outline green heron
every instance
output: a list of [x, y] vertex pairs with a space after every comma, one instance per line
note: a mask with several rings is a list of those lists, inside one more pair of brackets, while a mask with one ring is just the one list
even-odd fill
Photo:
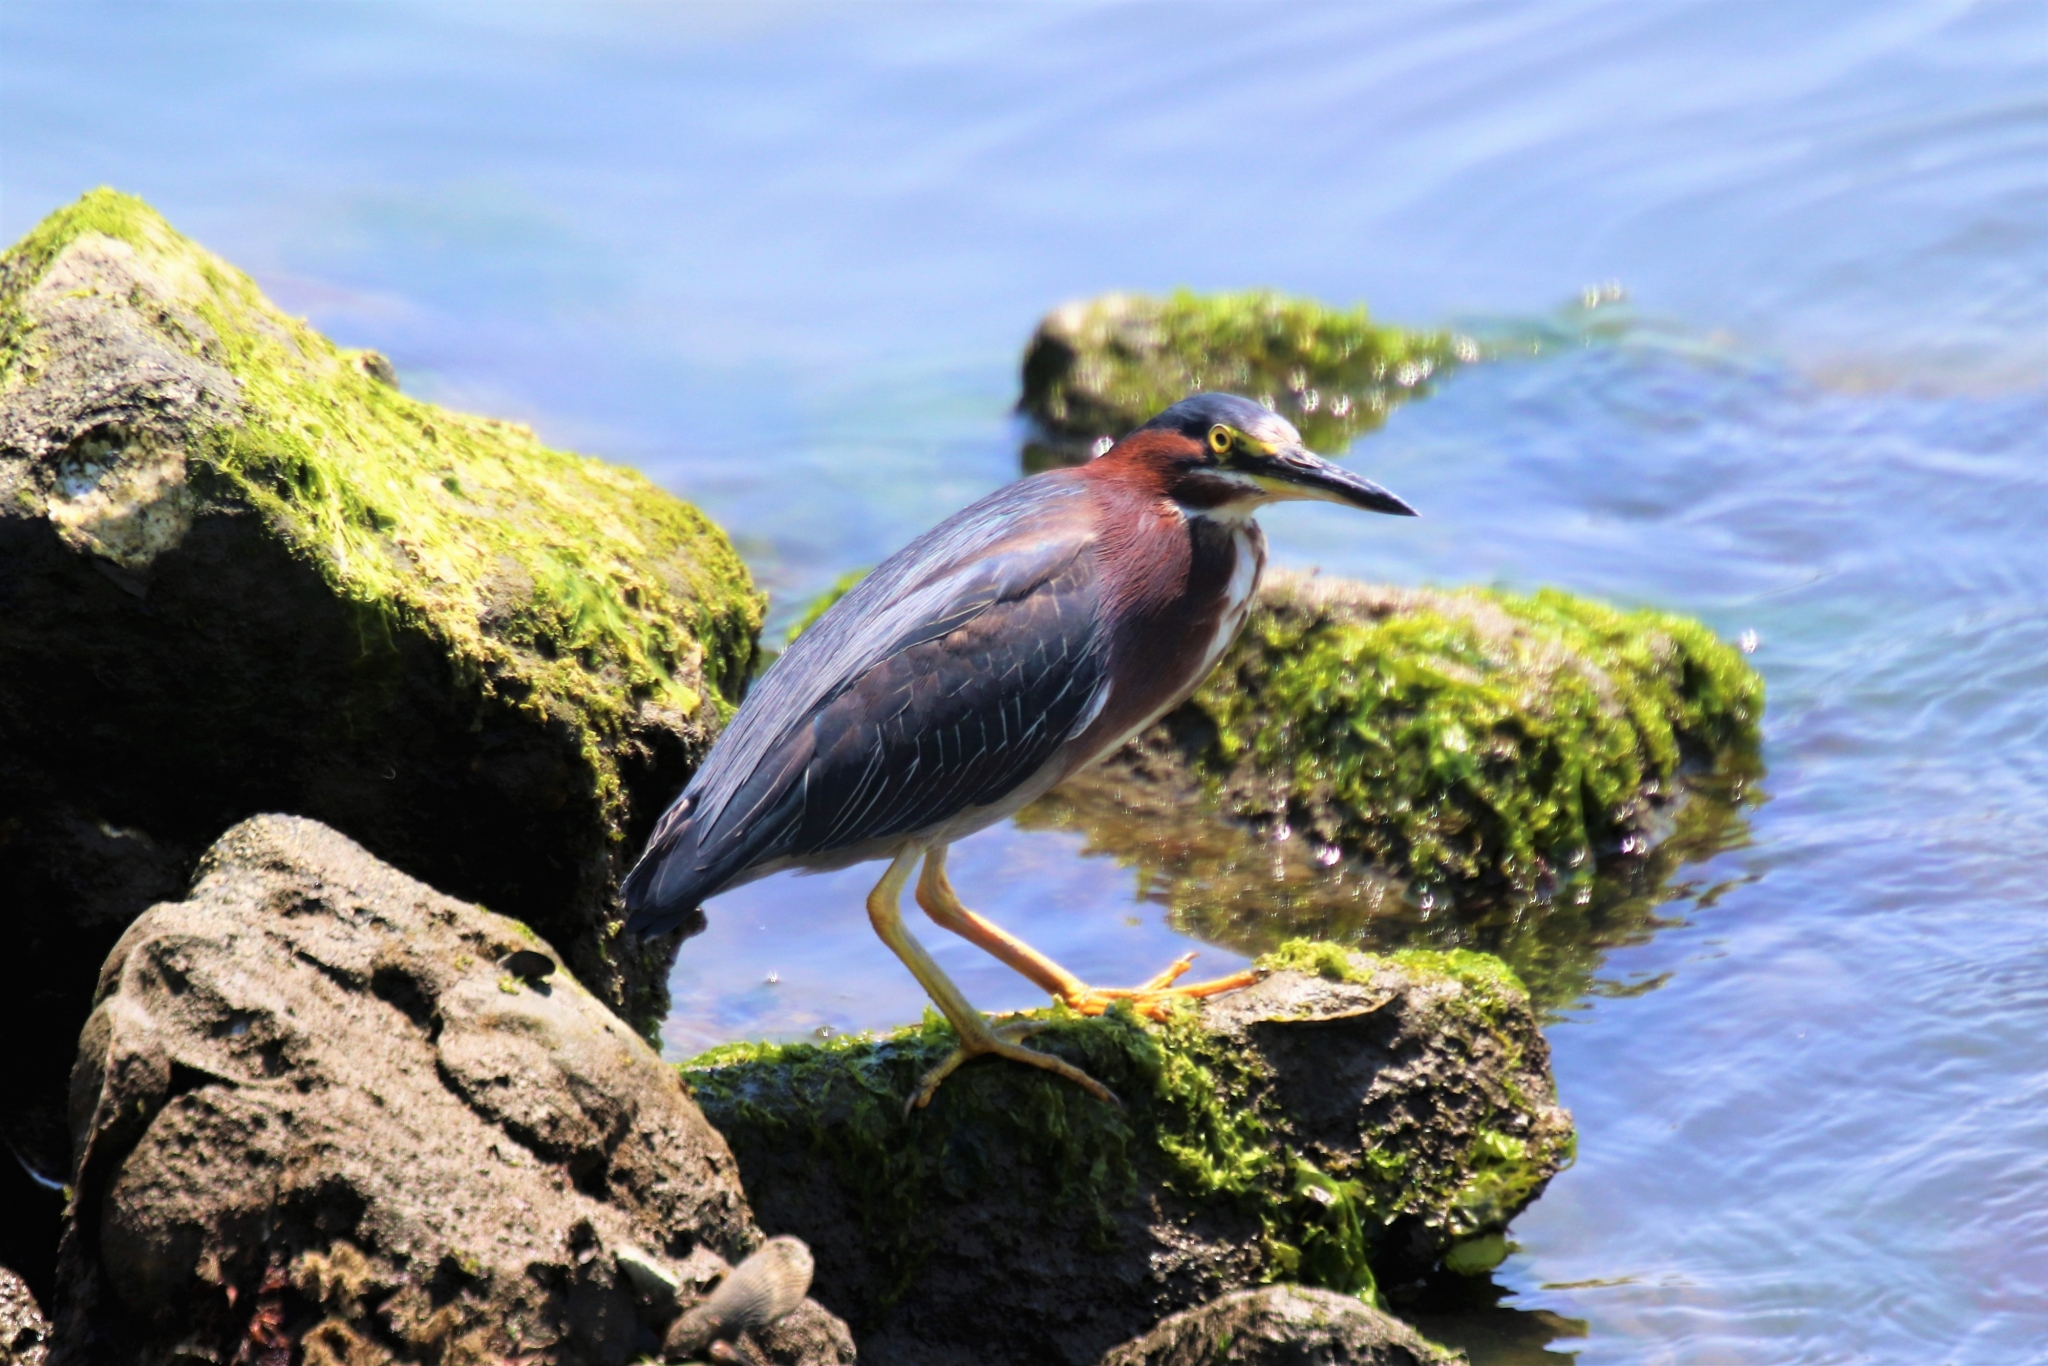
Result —
[[1395, 495], [1305, 449], [1290, 423], [1243, 397], [1205, 392], [1172, 405], [1085, 466], [1023, 478], [959, 512], [882, 563], [802, 634], [754, 687], [678, 800], [665, 813], [624, 887], [629, 933], [645, 937], [701, 926], [700, 903], [718, 892], [787, 868], [824, 871], [882, 858], [890, 864], [866, 901], [871, 923], [956, 1030], [958, 1049], [924, 1077], [911, 1104], [924, 1106], [941, 1080], [970, 1057], [993, 1053], [1058, 1073], [1107, 1100], [1110, 1092], [1076, 1066], [1020, 1043], [1043, 1021], [992, 1023], [973, 1008], [901, 922], [900, 895], [922, 859], [915, 899], [937, 924], [975, 943], [1077, 1011], [1096, 1014], [1117, 1000], [1158, 1018], [1173, 999], [1211, 995], [1250, 983], [1254, 973], [1176, 986], [1193, 954], [1137, 988], [1098, 990], [961, 904], [945, 872], [948, 845], [1009, 816], [1082, 767], [1111, 753], [1190, 695], [1242, 628], [1264, 564], [1264, 537], [1251, 514], [1275, 500], [1318, 499], [1382, 513], [1414, 515]]

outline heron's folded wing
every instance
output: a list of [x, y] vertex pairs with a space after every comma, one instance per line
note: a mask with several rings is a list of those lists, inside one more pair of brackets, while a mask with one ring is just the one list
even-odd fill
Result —
[[998, 803], [1036, 775], [1100, 709], [1105, 683], [1095, 575], [1086, 553], [1073, 553], [1025, 583], [998, 573], [959, 596], [952, 610], [912, 633], [816, 712], [810, 726], [810, 758], [803, 771], [801, 807], [789, 852], [800, 857], [915, 832], [965, 811]]
[[1082, 490], [1049, 477], [1001, 489], [890, 558], [793, 643], [753, 690], [681, 798], [665, 813], [624, 890], [638, 920], [646, 907], [694, 905], [755, 865], [921, 828], [930, 812], [993, 802], [1027, 779], [1100, 702], [1102, 686], [1091, 520], [1075, 515]]

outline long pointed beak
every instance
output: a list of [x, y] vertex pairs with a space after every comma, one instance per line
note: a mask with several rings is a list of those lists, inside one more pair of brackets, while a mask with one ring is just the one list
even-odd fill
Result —
[[1323, 500], [1390, 515], [1417, 516], [1416, 510], [1388, 490], [1298, 445], [1280, 447], [1262, 462], [1256, 477], [1278, 498]]

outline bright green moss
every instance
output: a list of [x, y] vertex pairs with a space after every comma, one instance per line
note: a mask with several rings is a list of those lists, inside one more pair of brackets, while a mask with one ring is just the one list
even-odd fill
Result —
[[142, 201], [102, 188], [44, 220], [0, 263], [0, 311], [7, 385], [21, 382], [37, 365], [37, 337], [20, 309], [23, 293], [69, 248], [91, 238], [122, 244], [169, 299], [135, 299], [165, 339], [231, 374], [241, 390], [239, 419], [200, 433], [187, 453], [194, 487], [206, 498], [251, 506], [360, 613], [366, 651], [401, 630], [422, 630], [445, 644], [459, 681], [545, 720], [570, 723], [583, 735], [608, 810], [622, 801], [616, 772], [602, 754], [644, 703], [710, 722], [730, 710], [751, 664], [763, 606], [730, 542], [706, 517], [630, 471], [544, 446], [521, 426], [459, 414], [404, 396], [370, 353], [346, 351], [270, 304], [247, 277], [181, 236]]
[[1445, 1268], [1457, 1274], [1467, 1276], [1483, 1275], [1500, 1265], [1513, 1249], [1503, 1234], [1493, 1232], [1465, 1240], [1453, 1246], [1444, 1258]]
[[1412, 977], [1430, 976], [1450, 979], [1460, 983], [1474, 999], [1482, 1000], [1493, 1010], [1509, 1008], [1511, 1001], [1526, 995], [1527, 988], [1509, 965], [1494, 954], [1461, 948], [1445, 951], [1426, 949], [1404, 949], [1388, 955], [1387, 959]]
[[1428, 887], [1478, 884], [1524, 896], [1590, 875], [1599, 846], [1626, 833], [1629, 818], [1689, 761], [1707, 767], [1734, 751], [1753, 752], [1763, 703], [1761, 680], [1736, 652], [1695, 621], [1654, 611], [1623, 612], [1548, 589], [1530, 596], [1481, 591], [1390, 596], [1384, 604], [1349, 602], [1308, 585], [1273, 595], [1192, 703], [1215, 726], [1215, 745], [1202, 761], [1217, 783], [1236, 776], [1240, 814], [1307, 822], [1318, 836]]
[[1555, 1164], [1539, 1164], [1532, 1159], [1528, 1144], [1514, 1136], [1486, 1129], [1479, 1134], [1468, 1151], [1469, 1176], [1458, 1189], [1452, 1201], [1452, 1228], [1461, 1233], [1501, 1227], [1512, 1214], [1526, 1203], [1532, 1191], [1552, 1173]]
[[1352, 952], [1341, 945], [1324, 941], [1292, 939], [1258, 958], [1254, 966], [1267, 971], [1295, 971], [1337, 982], [1367, 982], [1371, 975], [1354, 962]]
[[1256, 958], [1254, 966], [1267, 971], [1297, 971], [1335, 982], [1372, 983], [1376, 969], [1391, 963], [1412, 979], [1439, 978], [1454, 981], [1495, 1006], [1506, 1004], [1505, 998], [1525, 996], [1526, 989], [1509, 966], [1493, 955], [1462, 949], [1447, 951], [1407, 949], [1382, 957], [1361, 956], [1354, 950], [1336, 943], [1295, 938]]
[[1045, 318], [1026, 353], [1021, 407], [1053, 438], [1082, 446], [1100, 436], [1118, 437], [1168, 405], [1199, 390], [1225, 390], [1261, 400], [1294, 422], [1311, 446], [1338, 451], [1357, 434], [1379, 427], [1393, 407], [1425, 392], [1431, 377], [1477, 354], [1470, 342], [1444, 333], [1410, 332], [1372, 322], [1364, 307], [1346, 310], [1264, 291], [1202, 295], [1183, 290], [1163, 299], [1117, 294], [1061, 308]]

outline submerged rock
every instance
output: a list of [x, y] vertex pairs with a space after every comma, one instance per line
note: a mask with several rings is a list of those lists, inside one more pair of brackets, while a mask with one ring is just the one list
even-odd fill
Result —
[[1410, 332], [1372, 322], [1364, 308], [1345, 310], [1265, 292], [1200, 295], [1183, 291], [1164, 298], [1115, 293], [1057, 308], [1043, 319], [1026, 349], [1020, 410], [1034, 420], [1050, 444], [1026, 453], [1032, 467], [1080, 461], [1101, 438], [1117, 439], [1151, 416], [1197, 390], [1225, 390], [1257, 399], [1292, 421], [1312, 448], [1339, 452], [1355, 435], [1379, 427], [1394, 407], [1425, 392], [1431, 377], [1478, 355], [1471, 342], [1442, 333]]
[[1753, 774], [1763, 696], [1761, 680], [1736, 651], [1694, 620], [1652, 611], [1621, 612], [1568, 594], [1401, 590], [1330, 578], [1271, 575], [1241, 637], [1191, 701], [1103, 764], [1075, 777], [1019, 818], [1023, 824], [1079, 829], [1094, 849], [1131, 862], [1183, 932], [1255, 955], [1298, 935], [1355, 943], [1469, 945], [1505, 954], [1548, 1002], [1582, 989], [1597, 949], [1649, 913], [1649, 889], [1674, 858], [1726, 839], [1745, 780]]
[[[570, 976], [517, 977], [504, 962], [548, 949], [519, 923], [432, 891], [314, 821], [265, 815], [235, 826], [205, 857], [189, 898], [154, 907], [131, 926], [106, 963], [74, 1076], [75, 1215], [66, 1232], [55, 1358], [112, 1365], [173, 1359], [371, 1363], [502, 1359], [620, 1364], [654, 1349], [664, 1326], [760, 1242], [726, 1146], [650, 1048]], [[851, 1360], [845, 1331], [814, 1305], [792, 1318], [810, 1347], [764, 1342], [772, 1360], [820, 1365]], [[650, 1277], [672, 1287], [666, 1298], [648, 1294]]]
[[1455, 1366], [1464, 1358], [1425, 1340], [1410, 1327], [1354, 1297], [1300, 1286], [1280, 1285], [1232, 1293], [1201, 1307], [1169, 1317], [1147, 1334], [1108, 1353], [1099, 1366]]
[[[0, 1019], [8, 1038], [70, 1038], [84, 1019], [98, 964], [130, 918], [185, 885], [198, 854], [230, 824], [260, 810], [291, 810], [327, 821], [414, 875], [528, 920], [561, 946], [582, 981], [643, 1026], [665, 1008], [663, 961], [621, 951], [610, 918], [615, 877], [662, 807], [686, 779], [748, 675], [763, 605], [730, 543], [705, 517], [629, 471], [543, 446], [524, 427], [450, 412], [401, 394], [383, 358], [340, 348], [270, 304], [248, 278], [176, 233], [142, 202], [103, 189], [52, 215], [0, 259], [0, 903], [25, 973]], [[69, 1057], [9, 1050], [0, 1085], [12, 1099], [7, 1138], [61, 1172], [61, 1092]]]
[[1524, 991], [1496, 960], [1473, 954], [1351, 955], [1331, 946], [1290, 945], [1265, 981], [1151, 1026], [1119, 1012], [1095, 1020], [1064, 1016], [1032, 1042], [1073, 1061], [1117, 1091], [1124, 1108], [1108, 1107], [1059, 1077], [995, 1059], [972, 1063], [946, 1082], [927, 1110], [903, 1114], [918, 1077], [952, 1047], [951, 1030], [935, 1021], [888, 1036], [811, 1044], [726, 1046], [683, 1068], [704, 1113], [726, 1136], [763, 1227], [801, 1236], [818, 1256], [814, 1297], [850, 1322], [865, 1358], [892, 1363], [1089, 1363], [1171, 1314], [1270, 1280], [1302, 1281], [1350, 1294], [1423, 1275], [1459, 1246], [1501, 1230], [1572, 1154], [1570, 1116], [1555, 1103], [1547, 1050]]

